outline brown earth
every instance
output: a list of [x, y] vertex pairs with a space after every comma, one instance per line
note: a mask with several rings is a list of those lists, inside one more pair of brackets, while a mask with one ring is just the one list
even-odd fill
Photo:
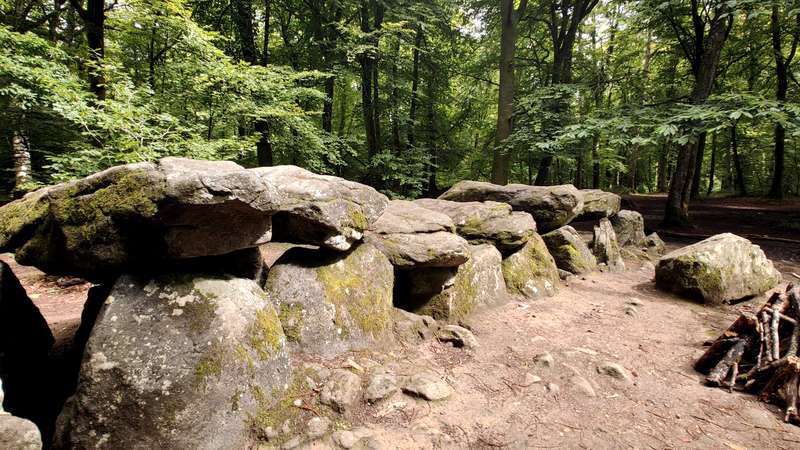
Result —
[[[519, 297], [504, 307], [473, 318], [468, 324], [481, 346], [474, 350], [457, 349], [434, 339], [420, 344], [405, 343], [390, 354], [360, 353], [322, 362], [329, 367], [341, 366], [347, 358], [367, 364], [367, 359], [394, 362], [383, 366], [401, 378], [426, 369], [437, 373], [451, 387], [451, 398], [430, 403], [400, 394], [375, 405], [364, 405], [332, 421], [340, 428], [369, 427], [382, 447], [408, 449], [449, 447], [485, 449], [506, 448], [678, 448], [785, 449], [800, 448], [800, 427], [782, 423], [779, 406], [757, 402], [754, 395], [703, 386], [703, 376], [692, 369], [692, 360], [703, 351], [702, 342], [716, 337], [743, 310], [758, 309], [768, 297], [764, 295], [733, 306], [706, 307], [654, 289], [652, 269], [642, 268], [643, 262], [627, 260], [629, 270], [622, 275], [596, 274], [573, 280], [554, 298], [525, 304]], [[691, 207], [696, 226], [693, 237], [663, 236], [669, 250], [695, 242], [703, 235], [731, 232], [752, 236], [784, 275], [782, 290], [800, 269], [800, 201], [773, 203], [752, 199], [712, 198]], [[89, 283], [65, 286], [79, 280], [46, 276], [34, 269], [17, 265], [4, 255], [49, 323], [58, 340], [54, 352], [64, 352], [76, 328]], [[647, 228], [656, 229], [666, 197], [653, 195], [627, 197], [644, 216]], [[632, 385], [598, 373], [596, 369], [602, 361], [620, 364], [634, 375]], [[306, 397], [311, 410], [299, 411], [304, 421], [326, 412], [313, 396]], [[554, 357], [554, 366], [547, 368], [535, 362], [537, 356], [547, 352]], [[577, 376], [588, 381], [594, 395], [573, 385]], [[635, 302], [635, 316], [625, 312]], [[328, 448], [319, 442], [311, 448]], [[542, 379], [532, 383], [532, 375]]]

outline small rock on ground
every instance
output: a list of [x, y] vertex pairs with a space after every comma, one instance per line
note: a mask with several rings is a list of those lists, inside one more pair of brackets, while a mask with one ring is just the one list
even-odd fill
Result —
[[406, 385], [402, 390], [407, 394], [420, 397], [426, 400], [433, 401], [444, 399], [451, 395], [450, 389], [446, 382], [436, 375], [429, 372], [424, 372], [412, 376]]
[[579, 376], [574, 376], [570, 379], [570, 383], [574, 389], [578, 392], [582, 393], [589, 397], [595, 397], [596, 393], [590, 382], [586, 378]]
[[447, 342], [452, 342], [455, 347], [463, 347], [469, 349], [473, 349], [479, 346], [479, 345], [472, 332], [462, 327], [455, 325], [446, 325], [440, 330], [438, 335], [440, 340]]
[[541, 382], [541, 378], [538, 376], [528, 373], [526, 373], [525, 376], [524, 384], [527, 386]]
[[624, 308], [624, 310], [626, 314], [634, 317], [637, 316], [638, 312], [636, 308], [632, 305], [626, 305]]
[[398, 390], [397, 381], [396, 376], [389, 374], [373, 373], [370, 378], [368, 386], [365, 391], [364, 395], [367, 402], [374, 403], [380, 400], [388, 397]]
[[597, 368], [598, 373], [603, 375], [607, 375], [617, 379], [623, 380], [629, 383], [633, 383], [634, 381], [631, 373], [623, 367], [618, 364], [605, 362], [600, 364]]
[[336, 370], [323, 388], [320, 395], [320, 401], [324, 404], [329, 405], [339, 412], [343, 412], [354, 405], [361, 392], [361, 380], [359, 376], [347, 370]]
[[310, 440], [315, 440], [321, 438], [326, 435], [330, 426], [331, 421], [326, 417], [321, 418], [319, 417], [314, 417], [307, 422], [307, 435]]
[[548, 368], [552, 367], [554, 364], [554, 360], [553, 356], [548, 353], [544, 353], [534, 357], [534, 363], [538, 366]]

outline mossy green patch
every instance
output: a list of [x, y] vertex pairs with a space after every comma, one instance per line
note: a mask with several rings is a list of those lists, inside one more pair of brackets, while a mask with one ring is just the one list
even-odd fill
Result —
[[471, 260], [459, 267], [453, 285], [433, 297], [420, 309], [416, 313], [422, 315], [429, 315], [437, 320], [455, 323], [467, 317], [477, 307], [477, 290], [473, 281], [475, 277], [475, 272], [474, 262]]
[[387, 265], [385, 274], [375, 267], [374, 256], [369, 255], [368, 246], [360, 246], [346, 257], [337, 262], [317, 268], [318, 279], [324, 286], [327, 300], [336, 307], [337, 324], [342, 327], [342, 334], [350, 332], [344, 325], [343, 308], [347, 311], [357, 328], [363, 333], [378, 338], [391, 329], [392, 285], [393, 281], [391, 269]]
[[350, 220], [349, 227], [360, 231], [366, 230], [370, 226], [370, 222], [366, 218], [361, 210], [356, 208], [358, 205], [353, 204], [353, 208], [348, 212], [348, 217]]
[[218, 378], [221, 376], [225, 360], [225, 354], [220, 343], [216, 340], [214, 343], [200, 359], [195, 369], [195, 376], [192, 384], [198, 392], [204, 392], [207, 387], [211, 377]]
[[281, 340], [284, 336], [280, 321], [274, 308], [270, 306], [263, 309], [256, 311], [256, 318], [254, 322], [248, 329], [246, 333], [246, 340], [252, 350], [254, 350], [263, 361], [270, 359], [273, 355], [281, 346]]
[[204, 333], [211, 325], [211, 323], [216, 315], [216, 303], [218, 296], [212, 293], [204, 293], [197, 289], [191, 290], [192, 300], [186, 302], [183, 308], [185, 314], [188, 319], [189, 330], [194, 333]]
[[301, 336], [303, 323], [303, 312], [304, 308], [302, 304], [296, 303], [287, 303], [281, 305], [280, 310], [279, 317], [287, 342], [298, 342], [301, 340]]
[[45, 217], [50, 214], [50, 203], [45, 197], [44, 191], [42, 191], [21, 199], [0, 207], [0, 247], [1, 251], [12, 251], [24, 242], [17, 242], [27, 238], [19, 235], [25, 227], [37, 227], [45, 221]]
[[557, 268], [541, 237], [537, 234], [532, 236], [528, 243], [516, 253], [509, 256], [504, 259], [501, 266], [508, 290], [514, 293], [523, 294], [526, 286], [530, 280], [545, 282], [549, 282], [555, 287], [560, 285]]

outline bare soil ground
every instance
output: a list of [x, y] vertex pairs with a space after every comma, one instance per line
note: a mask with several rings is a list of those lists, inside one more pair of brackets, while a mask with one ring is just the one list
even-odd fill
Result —
[[[400, 346], [390, 356], [400, 378], [426, 369], [438, 373], [452, 388], [451, 398], [437, 402], [427, 402], [398, 394], [375, 405], [365, 405], [346, 414], [347, 424], [339, 423], [339, 427], [367, 426], [383, 448], [417, 449], [446, 447], [486, 449], [507, 448], [604, 448], [662, 449], [671, 448], [800, 449], [800, 427], [782, 423], [779, 406], [757, 402], [753, 395], [703, 386], [703, 376], [692, 369], [693, 358], [703, 351], [702, 343], [717, 336], [745, 309], [757, 310], [765, 301], [766, 295], [732, 306], [706, 307], [654, 289], [652, 268], [641, 270], [642, 261], [626, 261], [630, 269], [622, 275], [597, 274], [575, 279], [555, 298], [527, 303], [516, 297], [506, 306], [473, 318], [469, 324], [481, 347], [474, 350], [461, 350], [435, 340]], [[728, 231], [741, 234], [765, 236], [782, 240], [755, 239], [785, 276], [780, 290], [800, 271], [800, 244], [790, 241], [800, 241], [800, 202], [770, 203], [754, 199], [713, 198], [691, 207], [698, 235], [710, 235]], [[54, 352], [65, 351], [77, 326], [89, 283], [65, 286], [77, 280], [62, 280], [16, 264], [4, 255], [49, 323], [58, 341]], [[666, 198], [662, 196], [637, 196], [628, 198], [645, 217], [647, 228], [656, 229]], [[595, 367], [604, 361], [620, 364], [633, 374], [633, 385], [598, 373]], [[385, 354], [357, 353], [324, 363], [333, 368], [349, 358], [359, 361], [387, 359]], [[665, 236], [668, 251], [698, 241], [699, 237], [690, 238]], [[552, 367], [543, 367], [534, 360], [546, 351], [555, 358]], [[577, 376], [587, 379], [594, 390], [594, 396], [573, 384]], [[625, 308], [636, 302], [636, 315], [626, 314]], [[303, 410], [309, 420], [315, 413]], [[311, 448], [328, 448], [319, 442]]]

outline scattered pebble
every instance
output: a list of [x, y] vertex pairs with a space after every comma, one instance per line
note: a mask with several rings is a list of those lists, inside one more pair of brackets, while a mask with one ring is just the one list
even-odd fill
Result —
[[538, 366], [546, 368], [551, 368], [554, 364], [554, 360], [553, 356], [546, 352], [545, 353], [538, 355], [534, 357], [534, 363]]
[[626, 314], [631, 316], [636, 317], [638, 313], [637, 309], [633, 306], [631, 305], [626, 305], [624, 309], [624, 310]]
[[633, 377], [630, 372], [620, 365], [615, 363], [603, 362], [597, 368], [598, 373], [609, 376], [613, 378], [620, 379], [632, 384], [634, 383]]

